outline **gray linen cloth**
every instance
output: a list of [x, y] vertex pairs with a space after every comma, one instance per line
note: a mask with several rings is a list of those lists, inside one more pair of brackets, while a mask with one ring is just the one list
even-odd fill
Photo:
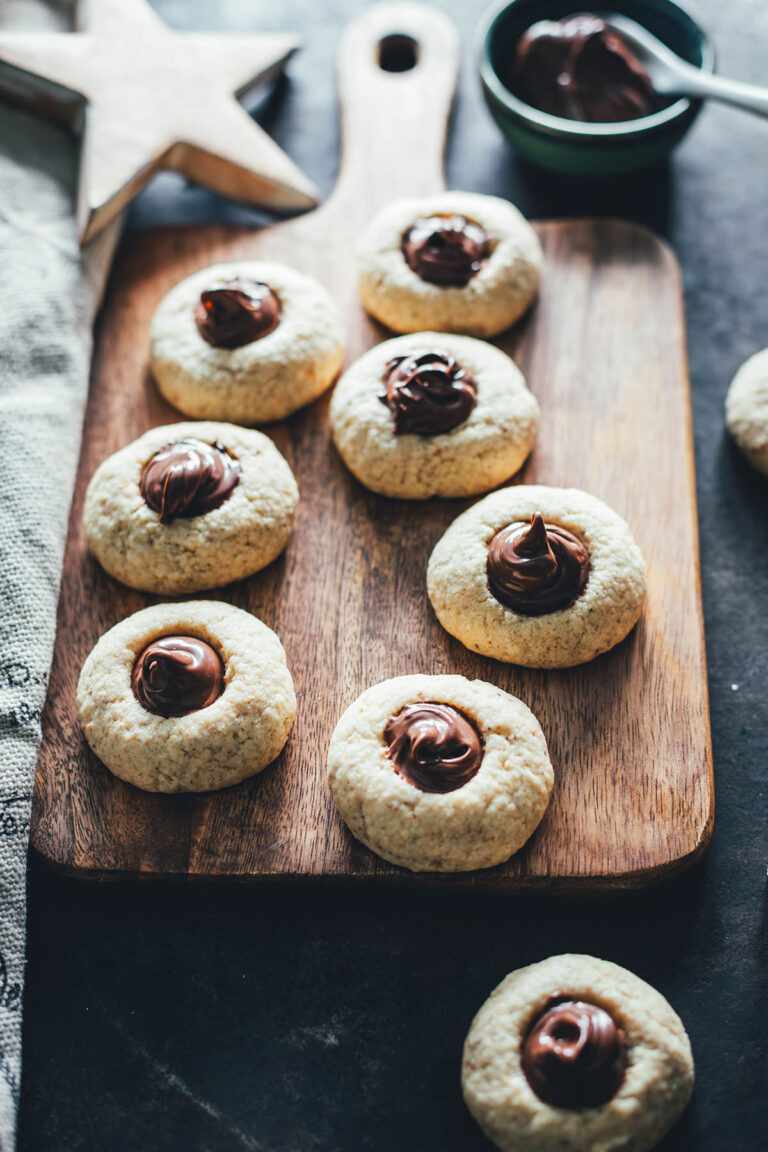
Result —
[[[74, 214], [78, 147], [68, 133], [20, 110], [0, 105], [0, 1151], [9, 1152], [14, 1148], [21, 1065], [21, 1007], [24, 976], [26, 909], [26, 864], [32, 790], [40, 737], [40, 720], [52, 652], [65, 534], [79, 449], [88, 378], [92, 324], [116, 236], [114, 227], [81, 257], [77, 241]], [[72, 5], [62, 2], [55, 10], [34, 0], [0, 0], [0, 23], [4, 27], [61, 27]]]

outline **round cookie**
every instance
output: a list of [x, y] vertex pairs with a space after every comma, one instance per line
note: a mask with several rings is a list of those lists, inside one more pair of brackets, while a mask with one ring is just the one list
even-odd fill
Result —
[[427, 584], [429, 597], [441, 625], [469, 649], [505, 662], [540, 668], [570, 667], [590, 660], [621, 642], [638, 620], [646, 594], [645, 563], [625, 521], [600, 500], [579, 490], [520, 485], [493, 492], [456, 519], [435, 546], [428, 563]]
[[461, 1083], [467, 1107], [486, 1134], [504, 1152], [582, 1152], [586, 1149], [609, 1149], [613, 1152], [649, 1152], [681, 1114], [691, 1095], [694, 1073], [690, 1043], [681, 1020], [659, 992], [622, 967], [590, 956], [565, 954], [517, 970], [504, 979], [477, 1013], [465, 1042]]
[[295, 717], [296, 699], [282, 644], [275, 633], [250, 613], [215, 600], [151, 606], [121, 621], [101, 637], [83, 664], [76, 693], [79, 719], [91, 749], [113, 774], [143, 789], [158, 792], [204, 791], [227, 787], [261, 771], [278, 756], [287, 739]]
[[507, 355], [490, 344], [467, 337], [430, 332], [390, 339], [372, 348], [346, 371], [335, 388], [331, 404], [331, 422], [335, 444], [347, 467], [369, 489], [388, 496], [409, 499], [468, 496], [483, 492], [503, 482], [520, 468], [532, 448], [538, 426], [539, 408], [519, 369]]
[[358, 244], [359, 289], [364, 306], [374, 317], [397, 332], [407, 333], [430, 329], [491, 338], [514, 323], [529, 307], [538, 291], [543, 253], [536, 234], [518, 210], [505, 199], [473, 193], [445, 192], [434, 196], [402, 199], [387, 206], [369, 223]]
[[726, 401], [726, 419], [731, 434], [742, 453], [754, 467], [764, 473], [768, 474], [768, 348], [749, 358], [737, 372], [729, 388]]
[[[225, 420], [247, 425], [280, 420], [317, 398], [333, 381], [343, 361], [343, 332], [337, 307], [321, 283], [280, 263], [244, 261], [207, 267], [176, 284], [156, 308], [151, 325], [151, 368], [161, 394], [184, 414], [199, 419]], [[266, 310], [256, 291], [268, 287], [273, 310]], [[210, 338], [225, 342], [221, 347], [209, 342]], [[242, 338], [248, 342], [233, 347]]]
[[369, 688], [342, 715], [331, 738], [328, 755], [328, 781], [339, 812], [355, 837], [384, 859], [410, 870], [449, 872], [491, 867], [506, 860], [528, 840], [545, 812], [553, 784], [553, 772], [542, 731], [536, 718], [521, 701], [490, 684], [457, 676], [415, 674], [388, 680]]
[[[103, 461], [88, 484], [83, 515], [86, 538], [91, 552], [110, 575], [133, 588], [169, 595], [216, 588], [246, 577], [266, 566], [284, 549], [292, 529], [299, 493], [291, 468], [269, 438], [260, 432], [223, 423], [191, 422], [156, 427]], [[162, 451], [185, 442], [185, 450]], [[154, 505], [147, 503], [142, 487]]]

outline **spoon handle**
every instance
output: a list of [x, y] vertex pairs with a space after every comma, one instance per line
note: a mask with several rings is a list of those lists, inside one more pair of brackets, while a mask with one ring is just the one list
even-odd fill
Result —
[[694, 68], [685, 68], [685, 87], [681, 86], [681, 93], [697, 98], [715, 99], [768, 118], [768, 89], [746, 84], [703, 72]]

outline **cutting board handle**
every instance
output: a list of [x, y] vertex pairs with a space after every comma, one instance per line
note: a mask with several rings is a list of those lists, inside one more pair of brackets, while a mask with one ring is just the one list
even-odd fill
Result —
[[364, 196], [372, 212], [393, 198], [437, 191], [444, 187], [443, 160], [449, 114], [457, 82], [459, 62], [459, 37], [453, 22], [440, 11], [420, 3], [377, 3], [346, 27], [337, 53], [342, 126], [342, 165], [334, 196]]

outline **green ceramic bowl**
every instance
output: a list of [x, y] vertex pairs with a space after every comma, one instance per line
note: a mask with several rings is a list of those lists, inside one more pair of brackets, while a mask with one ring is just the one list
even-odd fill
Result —
[[[478, 32], [477, 57], [485, 97], [492, 114], [505, 136], [521, 155], [534, 164], [562, 174], [592, 176], [616, 175], [647, 167], [664, 157], [683, 137], [700, 111], [701, 102], [682, 98], [651, 115], [623, 123], [601, 124], [577, 122], [540, 112], [515, 96], [500, 80], [500, 71], [521, 34], [539, 19], [559, 19], [578, 11], [590, 10], [579, 0], [509, 0], [487, 12]], [[597, 11], [626, 15], [641, 24], [685, 60], [707, 71], [714, 71], [715, 55], [712, 43], [694, 19], [672, 0], [614, 0], [595, 6]]]

